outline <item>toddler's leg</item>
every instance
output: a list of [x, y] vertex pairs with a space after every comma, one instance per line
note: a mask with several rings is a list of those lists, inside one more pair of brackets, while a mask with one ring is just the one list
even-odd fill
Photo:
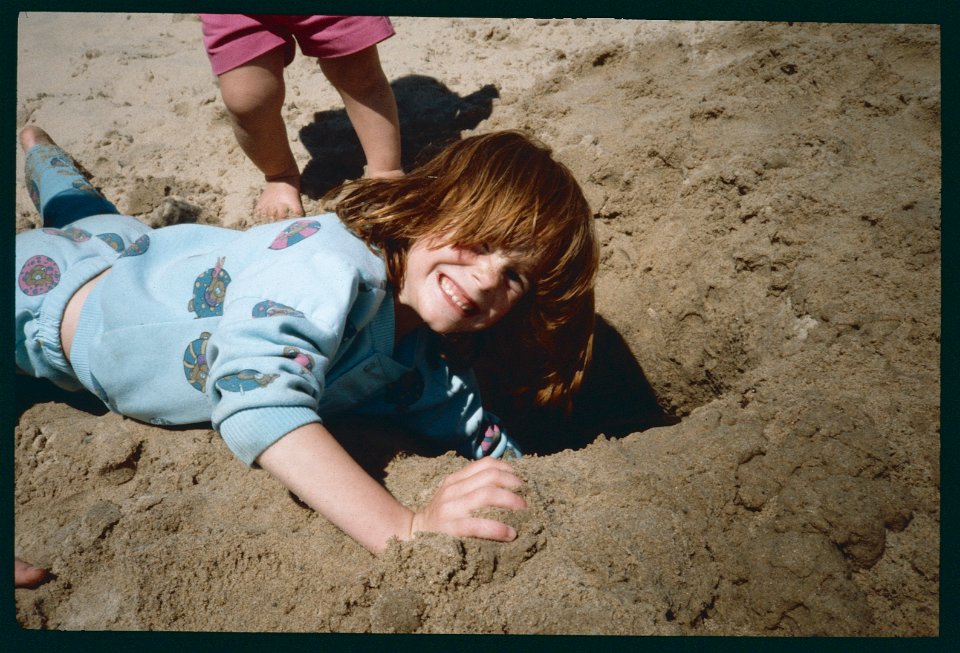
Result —
[[273, 219], [305, 215], [300, 196], [300, 172], [289, 145], [282, 113], [285, 91], [283, 75], [284, 53], [280, 46], [243, 65], [223, 73], [219, 77], [221, 95], [232, 120], [233, 128], [239, 144], [249, 158], [264, 173], [266, 185], [257, 204], [256, 215]]
[[368, 177], [398, 177], [403, 175], [401, 160], [401, 143], [397, 107], [394, 95], [381, 66], [376, 44], [353, 54], [334, 58], [320, 59], [320, 66], [326, 77], [341, 95], [345, 108], [362, 146], [367, 162], [366, 173]]
[[34, 126], [27, 126], [20, 131], [20, 144], [26, 154], [25, 181], [32, 200], [41, 216], [45, 227], [61, 228], [77, 220], [94, 215], [119, 213], [115, 206], [101, 195], [80, 172], [70, 155], [60, 148], [44, 130]]

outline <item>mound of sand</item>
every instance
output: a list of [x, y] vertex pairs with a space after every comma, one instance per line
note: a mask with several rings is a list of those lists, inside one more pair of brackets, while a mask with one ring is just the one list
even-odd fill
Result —
[[[551, 145], [584, 184], [602, 240], [597, 361], [572, 419], [553, 414], [511, 414], [515, 432], [534, 454], [517, 463], [530, 509], [505, 516], [521, 534], [508, 545], [430, 535], [373, 557], [317, 515], [299, 506], [265, 473], [244, 468], [209, 429], [162, 430], [106, 413], [90, 401], [22, 384], [16, 431], [16, 553], [57, 574], [38, 590], [16, 590], [17, 620], [30, 628], [620, 634], [935, 635], [939, 632], [940, 34], [936, 26], [396, 18], [397, 36], [382, 45], [380, 54], [399, 101], [407, 165], [431, 152], [431, 144], [475, 131], [521, 127]], [[202, 49], [199, 22], [191, 15], [25, 14], [19, 21], [18, 121], [41, 124], [86, 167], [119, 208], [155, 224], [192, 220], [239, 227], [249, 226], [260, 177], [236, 145]], [[305, 174], [308, 211], [322, 211], [317, 198], [337, 181], [357, 176], [363, 158], [337, 98], [312, 61], [299, 56], [288, 69], [287, 125]], [[420, 504], [462, 459], [397, 452], [404, 439], [384, 426], [353, 420], [338, 429], [357, 456], [405, 503]], [[18, 229], [37, 223], [28, 196], [17, 192]]]

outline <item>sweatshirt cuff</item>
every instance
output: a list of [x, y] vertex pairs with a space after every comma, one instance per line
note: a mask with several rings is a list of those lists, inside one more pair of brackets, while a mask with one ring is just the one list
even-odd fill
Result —
[[247, 409], [234, 414], [222, 421], [217, 428], [228, 448], [241, 460], [249, 466], [255, 466], [254, 461], [261, 453], [275, 442], [295, 429], [306, 424], [315, 422], [322, 423], [322, 420], [313, 409], [299, 406], [289, 407], [268, 407]]

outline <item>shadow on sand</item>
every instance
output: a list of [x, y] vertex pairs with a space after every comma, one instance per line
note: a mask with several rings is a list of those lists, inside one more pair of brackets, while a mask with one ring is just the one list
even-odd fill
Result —
[[[446, 145], [459, 139], [463, 131], [474, 128], [492, 113], [493, 99], [500, 96], [494, 85], [487, 85], [462, 98], [436, 79], [420, 75], [407, 75], [390, 83], [398, 104], [402, 151], [402, 162], [405, 170], [409, 170], [430, 158]], [[318, 199], [345, 180], [362, 177], [365, 158], [355, 133], [344, 109], [316, 112], [313, 122], [300, 130], [300, 140], [311, 156], [302, 173], [302, 192], [311, 199]]]
[[495, 371], [481, 365], [477, 367], [485, 405], [505, 422], [524, 453], [545, 455], [568, 449], [579, 449], [591, 443], [601, 434], [611, 437], [621, 437], [651, 428], [679, 423], [680, 419], [665, 412], [660, 406], [653, 390], [642, 369], [619, 332], [598, 314], [597, 319], [593, 359], [569, 415], [557, 408], [515, 407], [506, 395], [497, 388]]

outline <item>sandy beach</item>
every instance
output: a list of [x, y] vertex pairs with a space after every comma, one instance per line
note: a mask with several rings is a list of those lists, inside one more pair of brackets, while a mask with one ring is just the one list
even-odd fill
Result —
[[[16, 619], [30, 629], [525, 634], [935, 636], [940, 632], [940, 511], [941, 125], [940, 30], [936, 25], [438, 18], [394, 17], [395, 34], [379, 50], [398, 102], [407, 168], [450, 139], [500, 129], [523, 129], [548, 144], [583, 184], [602, 241], [596, 358], [573, 414], [511, 409], [482, 368], [485, 396], [530, 453], [516, 463], [529, 509], [502, 515], [520, 534], [509, 545], [426, 534], [375, 557], [294, 499], [265, 472], [244, 467], [209, 427], [162, 429], [109, 413], [98, 401], [16, 378], [15, 553], [55, 574], [39, 589], [16, 589]], [[94, 184], [123, 211], [156, 226], [186, 221], [249, 228], [263, 178], [238, 147], [203, 49], [199, 19], [187, 14], [81, 14], [26, 12], [18, 17], [17, 124], [39, 124], [90, 173]], [[288, 134], [303, 172], [307, 213], [324, 212], [321, 196], [342, 181], [362, 175], [363, 156], [337, 95], [312, 60], [299, 54], [286, 72]], [[409, 507], [425, 503], [442, 478], [466, 462], [452, 454], [430, 455], [390, 424], [343, 418], [332, 427], [350, 451]], [[17, 153], [16, 230], [38, 226], [39, 219], [23, 185], [21, 152]]]

